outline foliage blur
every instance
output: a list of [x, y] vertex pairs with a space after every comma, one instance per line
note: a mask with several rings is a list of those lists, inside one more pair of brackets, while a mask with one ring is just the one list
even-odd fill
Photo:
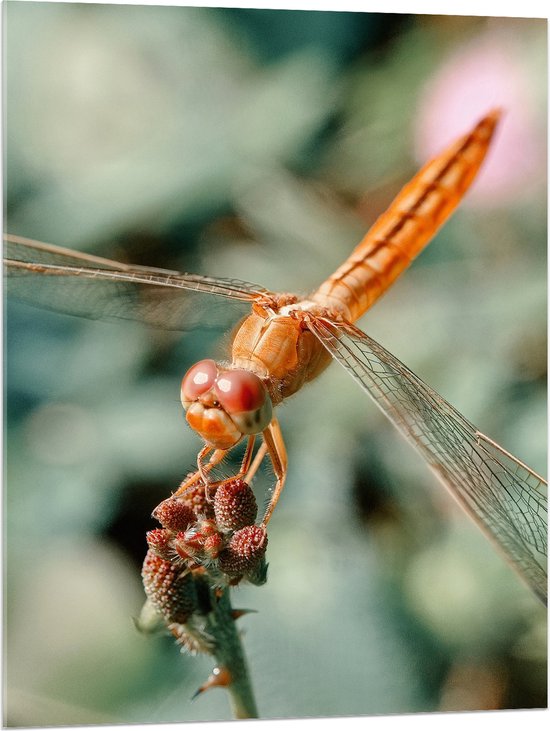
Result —
[[[420, 164], [496, 104], [506, 108], [487, 167], [461, 209], [414, 265], [360, 324], [480, 427], [539, 472], [546, 473], [546, 24], [539, 20], [294, 11], [27, 3], [11, 2], [6, 3], [6, 113], [7, 231], [127, 261], [256, 281], [275, 290], [308, 292], [336, 267]], [[546, 631], [544, 610], [437, 483], [427, 468], [341, 369], [334, 367], [280, 410], [291, 465], [286, 490], [270, 525], [268, 585], [235, 590], [234, 604], [259, 610], [240, 620], [261, 716], [269, 718], [541, 707], [546, 705]], [[185, 425], [178, 398], [180, 378], [195, 359], [220, 355], [228, 338], [207, 326], [179, 335], [126, 323], [102, 323], [46, 312], [10, 301], [5, 308], [6, 431], [5, 435], [7, 724], [20, 726], [229, 719], [228, 700], [220, 690], [189, 701], [210, 670], [210, 658], [181, 656], [169, 638], [141, 636], [132, 623], [144, 600], [139, 573], [152, 508], [175, 489], [195, 459], [200, 443]]]

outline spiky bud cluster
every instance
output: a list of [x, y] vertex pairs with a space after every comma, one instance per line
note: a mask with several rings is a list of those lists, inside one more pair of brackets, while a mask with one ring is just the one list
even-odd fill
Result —
[[146, 555], [142, 570], [142, 579], [147, 596], [155, 608], [163, 617], [168, 624], [175, 623], [184, 624], [197, 608], [197, 594], [192, 575], [172, 562], [161, 558], [150, 548]]
[[215, 495], [213, 500], [207, 497], [205, 483], [199, 481], [180, 495], [170, 497], [158, 505], [152, 514], [163, 526], [147, 533], [148, 548], [160, 559], [171, 562], [190, 571], [207, 569], [217, 583], [227, 580], [234, 584], [244, 578], [254, 583], [264, 583], [266, 566], [259, 566], [265, 554], [267, 539], [265, 529], [254, 525], [257, 512], [257, 504], [253, 491], [245, 481], [239, 478], [232, 478], [221, 482], [211, 488]]
[[242, 479], [232, 479], [224, 482], [217, 488], [214, 500], [214, 513], [217, 525], [220, 531], [224, 532], [235, 531], [253, 524], [257, 515], [257, 503], [253, 492], [249, 485]]
[[199, 629], [212, 606], [205, 598], [214, 587], [237, 584], [244, 579], [258, 586], [265, 582], [267, 569], [265, 558], [267, 535], [265, 528], [254, 524], [257, 513], [257, 504], [252, 489], [243, 479], [233, 478], [212, 485], [208, 496], [205, 484], [200, 480], [178, 495], [166, 499], [155, 508], [153, 515], [162, 527], [147, 532], [148, 551], [142, 569], [142, 577], [149, 604], [157, 613], [181, 646], [192, 652], [209, 650], [210, 637]]

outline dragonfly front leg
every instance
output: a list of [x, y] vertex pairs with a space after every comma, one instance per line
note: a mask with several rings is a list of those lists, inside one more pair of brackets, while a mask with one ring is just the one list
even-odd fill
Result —
[[[189, 475], [182, 483], [174, 494], [175, 497], [183, 494], [188, 490], [200, 483], [204, 484], [205, 490], [205, 495], [208, 502], [212, 501], [211, 491], [226, 480], [216, 481], [211, 480], [208, 473], [222, 461], [230, 450], [216, 449], [215, 451], [210, 445], [205, 445], [198, 454], [197, 459], [197, 470]], [[239, 472], [230, 479], [236, 479], [243, 478], [248, 474], [251, 478], [256, 471], [259, 465], [251, 465], [255, 440], [255, 436], [251, 435], [247, 440], [247, 444]], [[212, 453], [209, 460], [205, 463], [206, 458], [211, 451]]]
[[262, 443], [249, 467], [245, 477], [244, 478], [245, 482], [250, 483], [254, 477], [261, 464], [267, 453], [267, 446], [265, 442]]
[[255, 434], [248, 437], [246, 449], [241, 463], [241, 467], [236, 477], [240, 479], [244, 479], [248, 481], [245, 475], [248, 476], [252, 472], [252, 477], [256, 470], [252, 471], [251, 464], [255, 441]]
[[277, 419], [273, 418], [268, 426], [262, 433], [265, 445], [275, 472], [276, 480], [276, 484], [271, 498], [264, 515], [261, 525], [266, 526], [275, 508], [283, 489], [287, 472], [287, 455], [281, 430]]
[[[197, 470], [189, 475], [181, 484], [178, 489], [174, 494], [175, 497], [183, 494], [188, 490], [201, 482], [207, 487], [209, 483], [208, 473], [224, 459], [228, 451], [220, 449], [213, 450], [211, 446], [206, 445], [202, 448], [197, 457]], [[204, 465], [204, 460], [211, 451], [212, 453], [208, 462]]]

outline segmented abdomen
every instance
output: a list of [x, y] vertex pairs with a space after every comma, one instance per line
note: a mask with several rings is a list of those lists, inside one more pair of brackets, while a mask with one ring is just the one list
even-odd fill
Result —
[[485, 156], [500, 114], [499, 110], [494, 110], [481, 120], [470, 133], [461, 138], [423, 167], [401, 191], [384, 214], [382, 214], [348, 258], [319, 288], [311, 298], [320, 304], [341, 312], [352, 323], [365, 312], [421, 251], [456, 207], [472, 182]]

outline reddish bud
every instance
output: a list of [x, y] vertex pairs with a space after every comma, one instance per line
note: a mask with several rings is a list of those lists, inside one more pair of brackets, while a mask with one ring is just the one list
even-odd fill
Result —
[[[210, 558], [215, 557], [210, 554], [212, 550], [217, 555], [221, 549], [222, 540], [214, 520], [204, 520], [200, 521], [186, 531], [178, 533], [174, 542], [176, 551], [179, 556], [183, 558], [193, 557], [199, 560], [205, 555]], [[214, 548], [219, 545], [219, 549]]]
[[175, 537], [173, 542], [174, 548], [176, 552], [179, 557], [185, 560], [192, 557], [196, 555], [197, 551], [192, 549], [192, 547], [187, 545], [185, 536], [185, 532], [179, 532]]
[[222, 537], [218, 532], [205, 538], [203, 547], [204, 553], [206, 557], [212, 559], [216, 559], [222, 550], [224, 545]]
[[265, 554], [267, 546], [267, 532], [262, 526], [249, 525], [234, 533], [227, 548], [219, 554], [219, 567], [222, 571], [230, 576], [235, 576], [253, 572]]
[[196, 516], [191, 507], [184, 501], [179, 498], [169, 498], [158, 505], [153, 512], [153, 517], [157, 519], [163, 527], [175, 531], [185, 530], [196, 520]]
[[[204, 516], [211, 519], [214, 515], [212, 503], [206, 500], [205, 487], [204, 483], [202, 481], [194, 486], [185, 490], [178, 498], [181, 502], [191, 508], [197, 517]], [[189, 474], [184, 482], [188, 480]]]
[[214, 498], [214, 512], [218, 528], [223, 531], [234, 531], [254, 523], [257, 515], [257, 503], [253, 492], [249, 485], [242, 479], [231, 479], [219, 485]]
[[145, 590], [147, 596], [155, 608], [164, 618], [167, 623], [185, 623], [197, 607], [197, 599], [196, 590], [193, 578], [190, 573], [182, 573], [180, 569], [170, 562], [160, 558], [151, 549], [147, 552], [142, 569], [142, 577]]
[[157, 556], [165, 560], [169, 560], [174, 556], [174, 551], [171, 540], [173, 534], [168, 530], [159, 528], [147, 532], [146, 537], [147, 543], [149, 547], [155, 554]]

